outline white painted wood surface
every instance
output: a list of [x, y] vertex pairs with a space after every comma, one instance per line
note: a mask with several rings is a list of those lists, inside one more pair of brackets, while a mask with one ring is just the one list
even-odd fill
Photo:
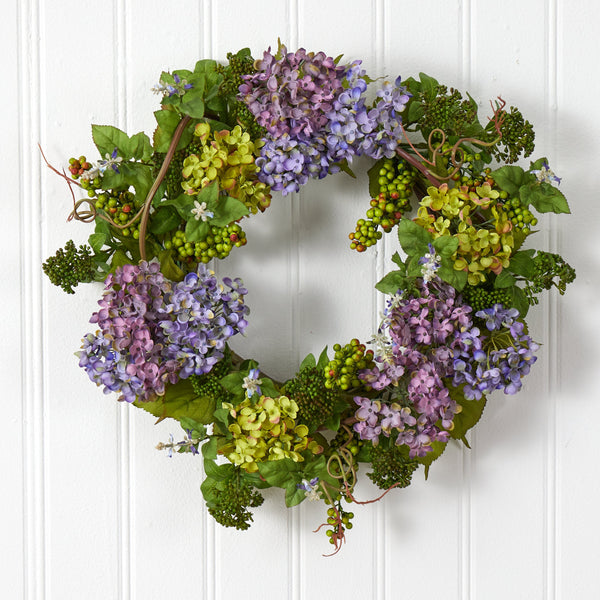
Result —
[[[29, 600], [203, 598], [291, 599], [330, 598], [505, 600], [600, 598], [600, 471], [597, 447], [600, 400], [597, 361], [600, 334], [597, 181], [600, 81], [597, 75], [599, 4], [591, 0], [446, 0], [288, 0], [115, 0], [105, 3], [56, 0], [4, 0], [2, 21], [3, 145], [0, 173], [2, 221], [5, 226], [2, 299], [8, 336], [3, 347], [2, 374], [7, 387], [0, 445], [4, 485], [0, 500], [2, 552], [0, 598]], [[280, 37], [293, 50], [300, 46], [363, 61], [370, 74], [408, 77], [423, 70], [474, 95], [483, 105], [498, 94], [520, 107], [537, 128], [538, 156], [548, 156], [570, 201], [573, 216], [541, 220], [536, 246], [562, 253], [577, 268], [578, 278], [565, 298], [547, 295], [531, 316], [534, 336], [544, 347], [521, 395], [493, 397], [474, 435], [471, 452], [452, 446], [432, 468], [428, 483], [419, 475], [411, 488], [393, 493], [378, 505], [356, 508], [356, 524], [342, 553], [331, 559], [320, 557], [330, 549], [323, 535], [311, 533], [323, 515], [313, 504], [286, 511], [279, 491], [269, 491], [248, 533], [231, 532], [208, 519], [200, 493], [201, 461], [188, 456], [169, 459], [153, 447], [177, 429], [98, 393], [77, 366], [74, 356], [101, 289], [88, 285], [72, 297], [47, 284], [39, 264], [69, 238], [82, 243], [90, 232], [85, 225], [64, 222], [72, 201], [61, 181], [43, 166], [36, 145], [40, 141], [50, 161], [60, 166], [72, 155], [94, 156], [89, 123], [115, 124], [129, 131], [152, 130], [156, 98], [149, 91], [163, 69], [191, 67], [199, 57], [224, 59], [226, 52], [249, 45], [256, 56]], [[351, 254], [345, 237], [365, 208], [366, 186], [340, 175], [310, 184], [294, 197], [276, 197], [269, 212], [247, 223], [248, 246], [217, 266], [221, 274], [242, 275], [251, 291], [252, 318], [247, 337], [235, 346], [278, 377], [290, 376], [305, 353], [373, 331], [381, 303], [371, 286], [384, 273], [395, 244], [390, 239], [379, 253]], [[363, 480], [357, 492], [359, 497], [373, 496], [375, 488]]]

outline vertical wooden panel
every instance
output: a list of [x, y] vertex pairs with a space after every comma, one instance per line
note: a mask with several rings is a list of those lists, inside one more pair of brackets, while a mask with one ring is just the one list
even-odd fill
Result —
[[[23, 564], [31, 549], [26, 545], [24, 519], [30, 516], [26, 511], [24, 471], [25, 463], [24, 417], [26, 413], [25, 380], [21, 361], [26, 354], [25, 349], [27, 340], [23, 326], [23, 299], [19, 293], [23, 288], [23, 258], [21, 252], [20, 242], [27, 229], [21, 209], [23, 192], [22, 179], [23, 174], [15, 166], [14, 161], [6, 160], [0, 164], [0, 197], [5, 199], [0, 208], [3, 222], [11, 225], [5, 233], [5, 254], [1, 269], [2, 280], [9, 284], [2, 287], [0, 302], [9, 318], [5, 320], [5, 336], [12, 341], [3, 348], [1, 366], [2, 381], [10, 383], [12, 401], [5, 403], [5, 432], [0, 438], [0, 456], [12, 458], [5, 462], [4, 494], [0, 497], [0, 513], [6, 517], [0, 521], [0, 538], [11, 541], [11, 551], [3, 554], [3, 577], [7, 596], [24, 597], [26, 590], [25, 577], [27, 565]], [[22, 151], [20, 134], [24, 131], [21, 122], [28, 117], [22, 107], [26, 97], [23, 79], [23, 69], [25, 42], [22, 37], [27, 33], [21, 7], [14, 1], [4, 7], [0, 33], [5, 43], [5, 62], [3, 69], [5, 80], [12, 93], [6, 100], [0, 121], [0, 127], [6, 136], [6, 149], [14, 156], [20, 156]]]
[[[48, 596], [57, 598], [79, 596], [94, 598], [119, 597], [118, 528], [116, 430], [116, 408], [113, 399], [98, 393], [78, 365], [73, 353], [79, 348], [81, 337], [93, 327], [87, 323], [101, 290], [96, 286], [83, 286], [76, 297], [68, 296], [45, 280], [45, 329], [46, 401], [47, 441], [46, 445], [48, 522]], [[57, 168], [64, 168], [70, 156], [84, 154], [95, 160], [98, 154], [93, 147], [89, 128], [91, 122], [109, 123], [115, 121], [115, 39], [112, 7], [94, 13], [94, 19], [84, 20], [78, 11], [87, 9], [84, 3], [77, 11], [68, 2], [55, 2], [45, 6], [41, 15], [42, 79], [42, 134], [40, 140], [48, 158]], [[52, 254], [70, 238], [80, 243], [87, 239], [89, 227], [75, 222], [67, 223], [66, 218], [72, 208], [72, 199], [65, 182], [44, 167], [42, 200], [46, 227], [44, 233], [44, 255]]]
[[[514, 593], [514, 581], [519, 581], [520, 594], [529, 598], [542, 598], [546, 582], [544, 537], [546, 530], [546, 461], [548, 356], [543, 351], [538, 362], [525, 382], [523, 390], [517, 398], [497, 392], [490, 397], [484, 416], [474, 436], [478, 447], [473, 462], [472, 512], [473, 534], [473, 571], [471, 592], [473, 597], [504, 598]], [[545, 12], [546, 3], [540, 0], [531, 3], [509, 2], [504, 4], [501, 11], [519, 18], [498, 19], [497, 5], [492, 2], [473, 2], [471, 17], [473, 40], [471, 50], [471, 93], [481, 99], [482, 113], [489, 113], [486, 99], [502, 95], [509, 105], [517, 105], [535, 126], [542, 130], [546, 109], [546, 84], [547, 46]], [[547, 346], [549, 340], [544, 331], [546, 298], [538, 308], [531, 311], [528, 320], [532, 336]], [[544, 243], [545, 237], [538, 234], [529, 244], [537, 248]], [[540, 218], [540, 227], [549, 229], [550, 218]], [[552, 149], [546, 146], [545, 151], [551, 155]], [[508, 580], [505, 575], [508, 570], [512, 574]], [[490, 44], [490, 40], [497, 40], [498, 44]]]
[[558, 6], [558, 123], [557, 138], [559, 154], [557, 173], [565, 175], [563, 191], [570, 200], [573, 215], [561, 220], [559, 227], [560, 252], [577, 268], [578, 278], [566, 297], [560, 301], [558, 313], [560, 320], [556, 350], [559, 354], [556, 395], [558, 403], [557, 422], [558, 493], [557, 502], [558, 531], [557, 564], [557, 597], [595, 597], [600, 587], [600, 574], [597, 567], [600, 552], [598, 499], [600, 495], [600, 475], [595, 427], [600, 415], [597, 360], [599, 348], [600, 314], [598, 303], [600, 263], [597, 247], [600, 220], [596, 206], [596, 164], [599, 154], [600, 126], [596, 115], [600, 84], [596, 75], [600, 44], [590, 24], [598, 19], [598, 4], [591, 1], [581, 1], [575, 4], [559, 1]]

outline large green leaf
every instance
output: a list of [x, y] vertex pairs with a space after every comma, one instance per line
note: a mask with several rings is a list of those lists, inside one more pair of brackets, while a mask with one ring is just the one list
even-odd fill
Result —
[[564, 194], [550, 184], [545, 182], [540, 183], [535, 182], [521, 186], [519, 191], [522, 205], [527, 205], [531, 204], [539, 213], [546, 213], [550, 212], [558, 214], [570, 214], [570, 209]]
[[375, 288], [379, 291], [385, 294], [392, 295], [396, 294], [400, 290], [405, 289], [407, 280], [406, 275], [398, 269], [387, 274], [376, 284]]
[[149, 229], [153, 234], [158, 235], [166, 233], [178, 227], [182, 220], [174, 207], [163, 206], [161, 205], [153, 214], [150, 222]]
[[466, 285], [468, 280], [468, 273], [465, 271], [459, 271], [453, 268], [451, 261], [449, 266], [446, 262], [447, 259], [442, 259], [442, 263], [440, 267], [436, 272], [439, 277], [454, 287], [458, 291], [462, 291]]
[[424, 469], [425, 479], [429, 478], [428, 477], [430, 467], [433, 462], [442, 455], [446, 448], [447, 442], [434, 441], [431, 445], [432, 450], [423, 457], [417, 457], [415, 460], [421, 464], [423, 464], [425, 468]]
[[454, 427], [450, 434], [452, 438], [462, 441], [467, 447], [470, 447], [465, 437], [467, 432], [479, 422], [488, 399], [484, 396], [479, 400], [470, 400], [466, 399], [462, 390], [464, 386], [456, 387], [448, 385], [449, 396], [462, 407], [462, 411], [455, 415], [453, 422]]
[[425, 229], [413, 221], [403, 217], [398, 224], [398, 239], [405, 253], [410, 256], [418, 255], [420, 257], [424, 255], [428, 250], [428, 246], [433, 240], [431, 234]]
[[440, 236], [433, 241], [433, 246], [437, 254], [438, 254], [442, 257], [448, 258], [453, 256], [458, 249], [459, 241], [457, 237], [448, 235]]
[[299, 368], [299, 372], [306, 368], [312, 368], [316, 367], [316, 361], [314, 355], [310, 352], [303, 360]]
[[495, 279], [494, 284], [494, 288], [499, 289], [507, 288], [512, 286], [516, 284], [516, 278], [508, 271], [505, 268]]
[[[227, 196], [220, 195], [214, 209], [214, 217], [210, 219], [210, 224], [220, 227], [226, 226], [235, 221], [249, 214], [249, 210], [240, 200]], [[207, 207], [211, 209], [211, 204], [207, 203]]]
[[521, 167], [509, 165], [502, 167], [491, 173], [491, 175], [498, 186], [503, 190], [509, 193], [510, 196], [518, 197], [521, 186], [527, 181], [528, 177]]
[[532, 259], [535, 252], [532, 248], [527, 250], [519, 251], [512, 255], [510, 259], [509, 270], [517, 275], [520, 275], [528, 279], [534, 275], [535, 267], [535, 261]]
[[118, 151], [118, 155], [126, 159], [132, 158], [127, 152], [129, 137], [126, 133], [114, 126], [100, 125], [92, 125], [92, 138], [102, 158], [106, 158], [106, 154], [111, 155], [116, 147]]
[[137, 407], [142, 408], [157, 417], [161, 420], [165, 418], [173, 418], [178, 420], [181, 417], [187, 417], [203, 424], [208, 424], [214, 421], [213, 414], [216, 407], [214, 399], [206, 396], [197, 396], [190, 381], [186, 380], [180, 380], [177, 384], [168, 386], [164, 395], [151, 402], [145, 402], [137, 401], [134, 403]]

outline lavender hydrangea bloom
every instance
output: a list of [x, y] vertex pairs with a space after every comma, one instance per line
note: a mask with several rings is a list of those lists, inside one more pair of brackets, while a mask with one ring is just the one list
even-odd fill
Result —
[[248, 310], [243, 301], [246, 290], [240, 280], [224, 279], [228, 291], [202, 264], [196, 273], [189, 273], [183, 281], [176, 284], [164, 278], [157, 263], [141, 262], [139, 266], [125, 265], [107, 278], [104, 294], [99, 303], [100, 308], [89, 321], [97, 324], [101, 330], [85, 336], [82, 348], [77, 354], [80, 365], [97, 385], [104, 386], [105, 393], [118, 392], [121, 399], [129, 402], [150, 400], [165, 393], [165, 387], [193, 374], [208, 373], [222, 356], [227, 339], [245, 329]]
[[501, 304], [496, 304], [492, 307], [479, 312], [475, 315], [483, 319], [491, 335], [497, 332], [510, 336], [512, 345], [484, 352], [480, 341], [476, 341], [465, 332], [459, 338], [459, 343], [454, 360], [455, 372], [453, 380], [454, 385], [464, 384], [464, 396], [469, 399], [480, 399], [483, 394], [502, 389], [507, 394], [514, 394], [521, 390], [523, 377], [529, 373], [531, 365], [536, 361], [535, 353], [540, 347], [529, 336], [524, 334], [524, 324], [517, 320], [520, 314], [515, 308], [507, 309]]
[[259, 180], [285, 195], [296, 191], [311, 178], [320, 178], [339, 171], [339, 163], [346, 161], [351, 162], [354, 156], [365, 154], [374, 158], [394, 156], [401, 134], [401, 114], [410, 96], [400, 84], [400, 78], [393, 84], [385, 82], [377, 93], [377, 100], [371, 108], [366, 105], [367, 78], [359, 60], [347, 66], [341, 66], [321, 52], [314, 54], [301, 49], [294, 53], [288, 53], [286, 47], [281, 45], [276, 57], [269, 49], [257, 63], [257, 73], [243, 76], [244, 82], [239, 89], [239, 98], [244, 101], [260, 125], [268, 131], [257, 162]]

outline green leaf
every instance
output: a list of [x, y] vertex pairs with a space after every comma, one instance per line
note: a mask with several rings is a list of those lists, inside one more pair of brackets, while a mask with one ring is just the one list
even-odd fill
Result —
[[214, 418], [215, 425], [227, 439], [231, 439], [233, 437], [231, 432], [228, 430], [229, 424], [229, 418], [230, 416], [229, 409], [225, 408], [220, 408], [215, 410], [213, 414]]
[[135, 406], [142, 408], [157, 417], [161, 420], [165, 418], [173, 418], [178, 420], [182, 417], [190, 418], [202, 424], [209, 424], [213, 422], [213, 413], [215, 410], [215, 399], [197, 395], [194, 391], [191, 382], [187, 379], [181, 380], [176, 384], [167, 386], [165, 393], [162, 397], [158, 397], [155, 401], [146, 402], [136, 401]]
[[205, 459], [216, 459], [217, 455], [217, 437], [211, 437], [208, 442], [207, 442], [201, 447], [202, 454]]
[[287, 507], [292, 507], [297, 505], [301, 503], [306, 497], [305, 490], [292, 483], [287, 485], [286, 487], [285, 502]]
[[511, 196], [518, 197], [520, 189], [527, 177], [523, 169], [517, 166], [505, 166], [492, 172], [491, 176], [492, 176], [495, 182], [501, 189], [506, 191]]
[[448, 266], [443, 258], [440, 268], [436, 272], [439, 277], [454, 287], [459, 292], [463, 290], [467, 283], [468, 279], [468, 273], [465, 271], [459, 271], [453, 268], [453, 266]]
[[405, 253], [410, 256], [418, 255], [420, 257], [424, 255], [428, 250], [428, 244], [434, 240], [428, 231], [411, 220], [403, 217], [398, 224], [398, 239]]
[[202, 87], [194, 87], [186, 92], [182, 97], [181, 104], [181, 111], [186, 114], [195, 119], [201, 119], [204, 115], [205, 110], [204, 95], [204, 79], [198, 80], [203, 82]]
[[392, 295], [396, 294], [398, 291], [406, 288], [407, 280], [406, 276], [402, 271], [396, 270], [385, 275], [375, 286], [377, 290], [385, 294]]
[[182, 281], [185, 276], [185, 272], [174, 262], [174, 252], [173, 248], [168, 250], [163, 250], [158, 253], [158, 257], [161, 267], [161, 271], [164, 276], [171, 281]]
[[347, 160], [344, 160], [336, 164], [344, 174], [345, 173], [355, 179], [356, 179], [356, 175], [350, 167]]
[[218, 465], [212, 460], [208, 459], [205, 459], [204, 464], [204, 469], [207, 477], [209, 477], [216, 481], [221, 481], [221, 482], [229, 480], [234, 474], [234, 468], [233, 464], [229, 463]]
[[[175, 110], [165, 109], [153, 112], [159, 127], [155, 130], [153, 139], [156, 152], [167, 153], [171, 140], [176, 129], [182, 117]], [[192, 139], [193, 135], [194, 122], [192, 120], [185, 129], [177, 146], [177, 149], [180, 150], [186, 147]]]
[[245, 376], [242, 371], [237, 371], [228, 374], [220, 380], [221, 385], [228, 391], [233, 394], [236, 399], [240, 401], [245, 397], [245, 391], [243, 387], [242, 389], [243, 380]]
[[182, 220], [175, 208], [161, 205], [156, 210], [152, 216], [149, 226], [149, 231], [157, 236], [168, 232], [176, 228], [180, 225]]
[[186, 431], [190, 430], [192, 433], [192, 437], [203, 439], [207, 438], [206, 437], [206, 426], [200, 423], [195, 420], [188, 417], [181, 417], [179, 420], [181, 427]]
[[432, 77], [420, 71], [419, 76], [422, 86], [422, 90], [424, 94], [426, 99], [429, 101], [433, 100], [436, 96], [439, 85], [438, 81]]
[[114, 271], [117, 267], [121, 267], [127, 264], [131, 264], [132, 260], [123, 250], [119, 249], [114, 252], [112, 256], [111, 265], [111, 271], [115, 272]]
[[529, 302], [523, 290], [519, 287], [515, 285], [515, 286], [511, 288], [511, 292], [512, 296], [511, 301], [511, 306], [515, 308], [519, 311], [521, 317], [525, 317], [528, 311], [529, 307]]
[[423, 464], [425, 468], [424, 470], [425, 478], [426, 480], [428, 477], [430, 467], [433, 462], [442, 455], [446, 448], [447, 442], [434, 441], [431, 445], [432, 450], [423, 457], [417, 457], [415, 460], [421, 464]]
[[[215, 72], [216, 75], [215, 71], [217, 64], [216, 60], [209, 59], [203, 59], [196, 62], [194, 69], [194, 73], [199, 74], [209, 74]], [[241, 51], [236, 54], [236, 56], [240, 55]], [[245, 50], [248, 50], [248, 55], [250, 50], [246, 48]]]
[[285, 487], [290, 480], [294, 480], [294, 485], [301, 482], [302, 478], [301, 473], [302, 467], [302, 463], [295, 462], [291, 459], [286, 458], [276, 461], [268, 461], [258, 463], [258, 468], [261, 475], [270, 485], [277, 487]]
[[152, 157], [154, 151], [150, 140], [144, 132], [139, 132], [130, 138], [128, 144], [128, 150], [130, 157], [136, 160], [147, 161]]
[[391, 258], [392, 262], [398, 266], [402, 269], [404, 269], [405, 265], [404, 261], [400, 256], [398, 252], [395, 252]]
[[543, 158], [538, 159], [534, 162], [531, 162], [530, 165], [529, 172], [533, 171], [534, 170], [540, 170], [544, 165], [544, 164], [548, 165], [548, 161], [546, 157], [541, 157]]
[[379, 178], [380, 177], [379, 173], [386, 159], [382, 158], [375, 162], [367, 171], [369, 184], [369, 193], [372, 198], [376, 198], [380, 191]]
[[193, 219], [187, 221], [185, 229], [185, 237], [188, 242], [198, 242], [202, 241], [206, 238], [210, 231], [210, 226], [209, 222]]
[[316, 366], [317, 366], [318, 369], [324, 369], [327, 365], [329, 363], [328, 352], [328, 347], [326, 346], [320, 355]]
[[226, 226], [235, 221], [249, 214], [249, 210], [240, 200], [227, 196], [220, 196], [214, 210], [214, 217], [210, 219], [210, 224], [220, 227]]
[[127, 134], [121, 130], [113, 126], [101, 125], [92, 125], [92, 138], [103, 160], [107, 154], [111, 155], [116, 147], [118, 151], [118, 155], [128, 160], [132, 157], [127, 153], [129, 138]]
[[550, 212], [558, 214], [570, 214], [570, 209], [564, 194], [550, 184], [545, 182], [541, 183], [528, 183], [522, 186], [519, 191], [522, 205], [527, 205], [531, 204], [539, 213], [546, 213]]
[[478, 423], [482, 415], [488, 399], [484, 396], [479, 400], [470, 400], [466, 399], [462, 390], [464, 386], [455, 387], [451, 385], [447, 385], [450, 397], [462, 407], [462, 411], [455, 415], [454, 420], [454, 427], [450, 434], [452, 438], [463, 441], [466, 446], [470, 447], [465, 437], [467, 432]]
[[454, 255], [458, 248], [459, 242], [458, 238], [454, 236], [445, 235], [437, 238], [433, 241], [433, 246], [436, 251], [441, 257], [445, 257], [449, 258]]
[[494, 282], [494, 288], [499, 289], [507, 288], [515, 285], [517, 280], [511, 273], [504, 269], [496, 278]]
[[89, 236], [88, 241], [90, 246], [96, 254], [99, 253], [110, 237], [110, 236], [104, 233], [94, 233]]
[[271, 379], [263, 377], [261, 377], [261, 393], [266, 396], [271, 397], [279, 397], [280, 394], [278, 390]]
[[316, 367], [316, 361], [314, 355], [311, 353], [306, 356], [303, 360], [300, 366], [299, 371], [301, 371], [306, 368], [311, 368]]
[[528, 279], [534, 275], [535, 269], [535, 260], [534, 262], [533, 257], [535, 250], [531, 249], [527, 249], [529, 250], [518, 251], [510, 257], [510, 263], [508, 269], [515, 274], [520, 275]]
[[191, 212], [195, 205], [194, 204], [196, 197], [183, 193], [175, 198], [163, 201], [158, 205], [161, 207], [171, 206], [175, 208], [183, 221], [195, 220], [195, 216]]

